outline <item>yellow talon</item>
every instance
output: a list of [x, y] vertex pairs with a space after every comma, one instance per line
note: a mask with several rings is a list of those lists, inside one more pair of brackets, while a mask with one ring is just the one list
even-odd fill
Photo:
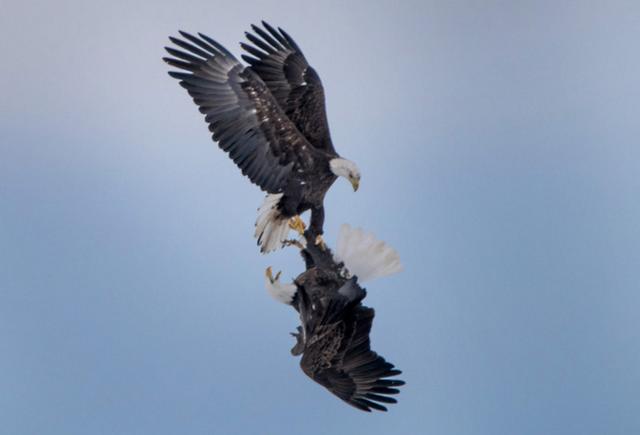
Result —
[[273, 285], [276, 281], [278, 281], [281, 274], [281, 271], [277, 272], [277, 273], [274, 279], [272, 272], [272, 268], [270, 265], [265, 271], [265, 275]]
[[322, 235], [317, 235], [315, 241], [315, 245], [320, 247], [323, 251], [324, 250], [326, 249], [326, 245], [323, 239]]
[[306, 227], [304, 221], [303, 221], [298, 214], [290, 219], [288, 223], [290, 228], [294, 230], [303, 237]]
[[289, 240], [285, 240], [284, 243], [287, 246], [295, 246], [299, 248], [301, 250], [305, 249], [305, 248], [301, 242], [297, 240], [291, 239]]

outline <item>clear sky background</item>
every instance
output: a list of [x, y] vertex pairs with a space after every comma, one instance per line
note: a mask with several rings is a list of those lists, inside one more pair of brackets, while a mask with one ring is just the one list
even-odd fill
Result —
[[[636, 1], [566, 2], [454, 1], [377, 2], [219, 1], [3, 1], [0, 21], [0, 433], [5, 434], [371, 434], [640, 434], [640, 4]], [[303, 269], [294, 250], [261, 256], [252, 237], [255, 214], [263, 196], [211, 141], [201, 115], [161, 62], [168, 36], [180, 29], [206, 32], [237, 53], [245, 29], [262, 18], [286, 28], [324, 79], [332, 136], [339, 152], [359, 164], [364, 178], [357, 194], [341, 179], [328, 194], [326, 232], [331, 245], [343, 221], [371, 230], [400, 250], [406, 272], [370, 283], [367, 303], [376, 309], [372, 347], [403, 370], [407, 384], [388, 414], [366, 414], [349, 407], [307, 378], [289, 352], [297, 319], [294, 311], [269, 299], [263, 284], [263, 268], [272, 265], [290, 279]]]

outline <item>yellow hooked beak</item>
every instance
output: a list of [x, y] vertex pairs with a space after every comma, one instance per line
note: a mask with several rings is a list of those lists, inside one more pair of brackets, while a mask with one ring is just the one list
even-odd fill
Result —
[[360, 182], [360, 179], [355, 177], [349, 179], [352, 185], [354, 192], [358, 190]]

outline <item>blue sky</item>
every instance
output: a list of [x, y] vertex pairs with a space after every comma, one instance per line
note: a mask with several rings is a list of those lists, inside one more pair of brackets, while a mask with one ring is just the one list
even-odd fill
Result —
[[[640, 145], [640, 57], [640, 6], [635, 2], [348, 2], [167, 2], [9, 2], [0, 16], [0, 88], [0, 432], [10, 434], [294, 434], [357, 433], [380, 434], [630, 434], [639, 432], [640, 350]], [[250, 23], [264, 19], [288, 29], [323, 78], [333, 139], [341, 154], [359, 163], [363, 179], [357, 195], [344, 180], [336, 183], [327, 197], [326, 239], [333, 244], [341, 222], [370, 229], [399, 250], [406, 272], [370, 283], [367, 302], [376, 309], [372, 347], [403, 370], [407, 385], [388, 414], [365, 414], [348, 407], [304, 376], [290, 352], [296, 313], [270, 299], [263, 286], [263, 269], [270, 265], [293, 278], [303, 266], [293, 249], [262, 257], [252, 237], [255, 212], [263, 197], [211, 141], [200, 114], [160, 60], [167, 37], [180, 29], [206, 32], [234, 51]]]

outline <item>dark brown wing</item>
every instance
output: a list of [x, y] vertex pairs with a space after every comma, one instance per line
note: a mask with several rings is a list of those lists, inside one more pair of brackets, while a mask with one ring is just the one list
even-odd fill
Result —
[[400, 393], [396, 387], [404, 385], [404, 381], [387, 378], [401, 374], [401, 370], [395, 370], [393, 364], [387, 362], [370, 349], [370, 341], [369, 337], [375, 310], [358, 304], [342, 323], [318, 326], [313, 336], [308, 338], [307, 347], [301, 360], [301, 368], [307, 375], [344, 401], [357, 408], [368, 412], [372, 409], [386, 411], [384, 404], [396, 403], [396, 399], [390, 396]]
[[180, 81], [180, 85], [186, 89], [205, 117], [214, 139], [251, 181], [270, 193], [278, 193], [283, 191], [293, 171], [312, 167], [316, 151], [299, 131], [280, 107], [262, 79], [252, 70], [243, 66], [233, 55], [217, 42], [202, 34], [197, 37], [184, 32], [179, 32], [184, 39], [170, 38], [173, 43], [182, 50], [166, 47], [167, 52], [174, 57], [163, 58], [170, 65], [184, 71], [168, 73]]
[[309, 65], [302, 52], [295, 42], [286, 32], [279, 28], [275, 29], [263, 20], [264, 29], [254, 25], [252, 27], [254, 34], [246, 32], [246, 36], [251, 44], [241, 43], [242, 48], [252, 56], [242, 55], [243, 59], [251, 65], [251, 69], [261, 77], [287, 115], [311, 144], [315, 147], [333, 155], [337, 155], [332, 144], [326, 115], [324, 91], [320, 78], [314, 69]]

